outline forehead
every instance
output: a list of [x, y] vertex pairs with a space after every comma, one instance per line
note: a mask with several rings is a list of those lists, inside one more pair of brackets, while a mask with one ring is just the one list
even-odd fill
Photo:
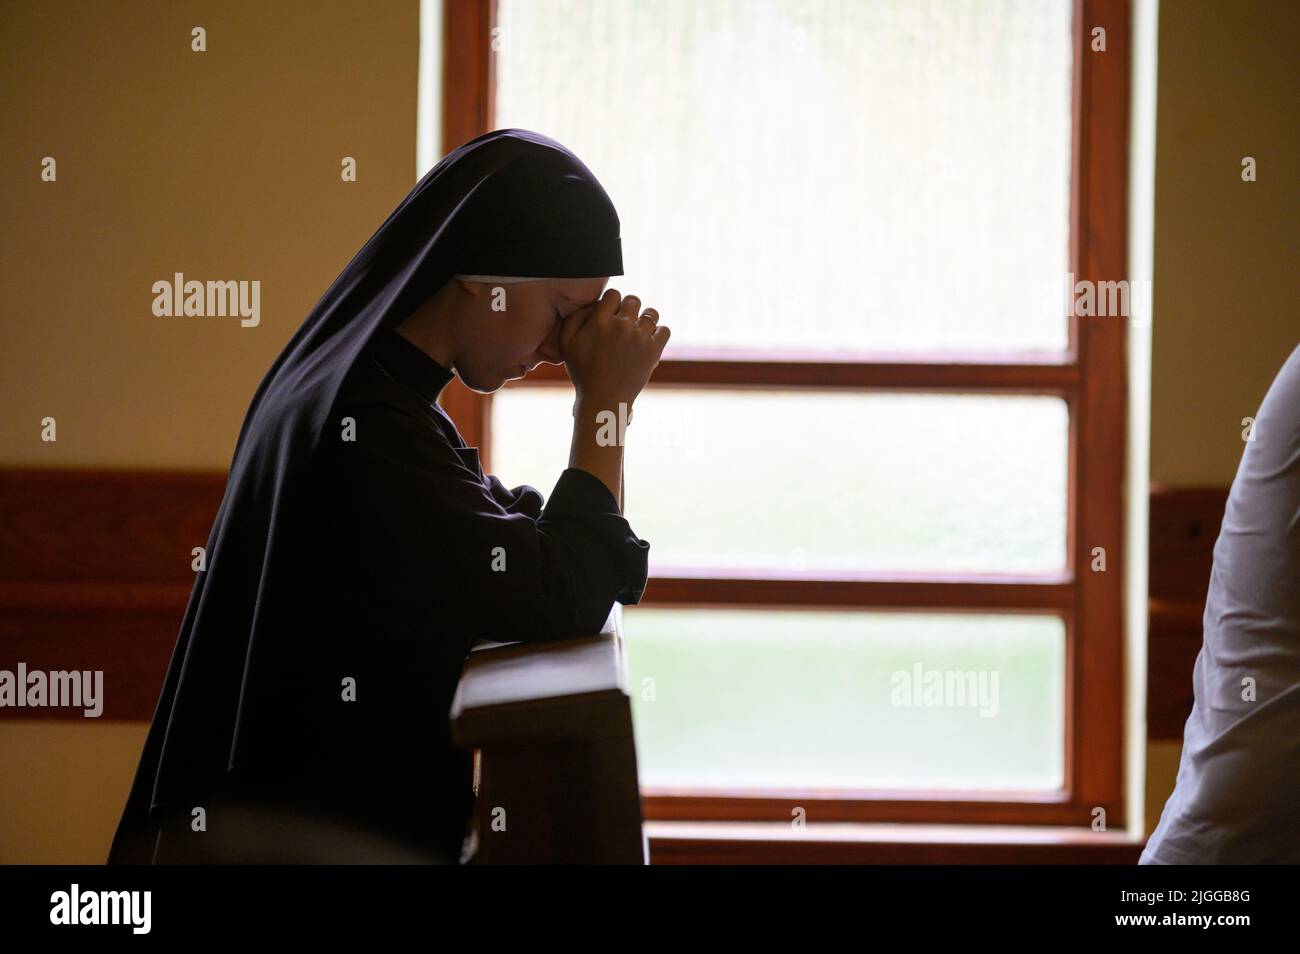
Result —
[[559, 279], [555, 281], [555, 292], [558, 298], [575, 302], [590, 302], [601, 295], [609, 279], [601, 278]]

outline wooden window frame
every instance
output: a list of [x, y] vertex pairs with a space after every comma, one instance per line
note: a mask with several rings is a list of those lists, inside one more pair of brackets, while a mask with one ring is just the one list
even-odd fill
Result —
[[[649, 387], [700, 388], [769, 388], [1047, 395], [1065, 399], [1070, 410], [1066, 569], [1056, 574], [994, 574], [848, 573], [792, 578], [777, 572], [740, 572], [698, 568], [653, 574], [641, 604], [675, 608], [742, 607], [1052, 614], [1065, 621], [1065, 766], [1063, 787], [1051, 792], [903, 790], [643, 789], [646, 818], [667, 821], [789, 821], [792, 804], [804, 807], [809, 821], [1016, 824], [1059, 826], [1091, 826], [1100, 807], [1110, 830], [1123, 827], [1123, 490], [1125, 451], [1125, 320], [1113, 317], [1070, 318], [1068, 350], [1058, 354], [943, 354], [940, 359], [872, 353], [826, 356], [675, 347], [656, 369]], [[1074, 0], [1069, 262], [1076, 280], [1113, 281], [1125, 278], [1130, 52], [1129, 0]], [[443, 151], [494, 128], [495, 60], [491, 47], [497, 0], [444, 0]], [[442, 401], [469, 444], [478, 446], [485, 467], [490, 466], [490, 396], [469, 391], [457, 380], [448, 385]], [[563, 366], [543, 365], [514, 387], [572, 387]], [[1106, 51], [1090, 50], [1091, 31], [1099, 26], [1106, 30]], [[1106, 572], [1090, 571], [1093, 547], [1105, 547]]]

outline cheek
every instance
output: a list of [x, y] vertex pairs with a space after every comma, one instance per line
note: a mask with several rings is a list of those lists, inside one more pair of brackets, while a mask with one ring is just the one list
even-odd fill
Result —
[[474, 348], [479, 354], [498, 358], [508, 356], [517, 352], [521, 346], [521, 323], [518, 316], [507, 311], [493, 314], [489, 322], [485, 324]]
[[515, 353], [521, 358], [529, 357], [554, 337], [558, 337], [559, 320], [553, 310], [547, 310], [529, 319], [526, 323], [522, 322], [514, 329]]

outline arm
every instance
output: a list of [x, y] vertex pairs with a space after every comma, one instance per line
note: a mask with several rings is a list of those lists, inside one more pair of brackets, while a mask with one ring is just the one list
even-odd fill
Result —
[[[623, 427], [630, 421], [632, 405], [637, 395], [643, 390], [669, 339], [671, 330], [658, 324], [658, 312], [650, 307], [640, 314], [640, 300], [635, 296], [622, 297], [615, 289], [608, 289], [596, 303], [575, 310], [565, 319], [560, 336], [560, 348], [577, 396], [574, 408], [575, 426], [569, 466], [583, 469], [602, 480], [615, 499], [619, 512], [623, 513]], [[595, 441], [599, 431], [596, 418], [602, 410], [615, 414], [620, 438], [604, 448]]]
[[602, 481], [615, 499], [620, 514], [622, 511], [622, 482], [623, 446], [617, 442], [602, 446], [597, 439], [602, 429], [597, 417], [604, 409], [613, 412], [615, 421], [619, 420], [617, 407], [609, 407], [608, 402], [595, 401], [579, 398], [574, 407], [574, 421], [569, 466], [583, 470]]
[[354, 498], [368, 517], [379, 545], [396, 550], [399, 578], [390, 582], [395, 597], [445, 621], [469, 637], [506, 641], [548, 641], [598, 633], [615, 601], [637, 603], [646, 583], [649, 544], [636, 536], [618, 511], [617, 500], [604, 483], [586, 470], [570, 467], [561, 474], [547, 504], [536, 518], [524, 508], [502, 506], [489, 480], [468, 468], [432, 422], [396, 408], [375, 404], [347, 411], [357, 419], [358, 441], [337, 446], [338, 491]]

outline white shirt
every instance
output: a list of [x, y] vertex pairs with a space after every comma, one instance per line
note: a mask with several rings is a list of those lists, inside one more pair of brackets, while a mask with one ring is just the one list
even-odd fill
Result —
[[1263, 400], [1230, 491], [1216, 547], [1203, 622], [1203, 642], [1193, 673], [1195, 703], [1186, 724], [1177, 782], [1139, 864], [1300, 863], [1300, 345], [1290, 355]]

